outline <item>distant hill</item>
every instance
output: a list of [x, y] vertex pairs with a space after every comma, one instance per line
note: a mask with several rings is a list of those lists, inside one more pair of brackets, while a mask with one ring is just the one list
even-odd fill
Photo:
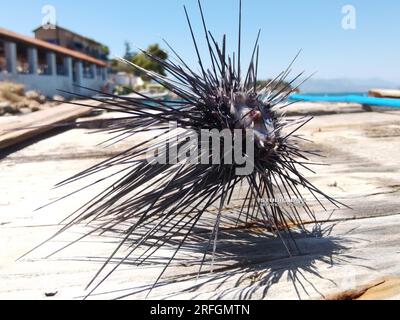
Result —
[[372, 88], [399, 89], [400, 89], [400, 83], [391, 82], [380, 79], [344, 79], [308, 79], [300, 88], [301, 93], [334, 93], [343, 92], [341, 93], [350, 92], [366, 92]]

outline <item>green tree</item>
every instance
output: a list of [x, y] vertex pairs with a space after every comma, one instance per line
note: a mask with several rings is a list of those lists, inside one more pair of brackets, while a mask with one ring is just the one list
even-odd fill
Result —
[[[111, 62], [111, 68], [113, 72], [124, 72], [133, 74], [135, 71], [133, 67], [125, 62], [123, 62], [118, 59], [113, 59]], [[123, 58], [128, 61], [132, 61], [133, 57], [137, 54], [131, 50], [131, 46], [129, 42], [125, 40], [124, 46], [125, 44], [125, 52]]]
[[[149, 58], [142, 52], [133, 57], [131, 61], [146, 70], [153, 71], [159, 74], [164, 76], [166, 75], [165, 68], [161, 64], [156, 62]], [[150, 54], [164, 61], [168, 59], [168, 55], [165, 51], [160, 48], [158, 44], [150, 45], [146, 51]], [[146, 75], [138, 70], [136, 73], [137, 75], [142, 77], [143, 80], [148, 81], [150, 80]]]
[[[130, 42], [125, 41], [125, 49], [124, 60], [130, 61], [143, 68], [147, 70], [152, 71], [164, 76], [166, 75], [164, 67], [160, 64], [147, 57], [143, 52], [137, 54], [131, 50]], [[114, 72], [120, 72], [133, 73], [138, 76], [142, 77], [143, 81], [150, 81], [151, 79], [147, 77], [144, 73], [130, 65], [117, 59], [113, 59], [111, 62], [111, 67]], [[168, 55], [165, 51], [160, 48], [158, 44], [153, 44], [148, 47], [146, 51], [152, 55], [157, 57], [162, 60], [168, 59]]]
[[112, 71], [116, 73], [119, 72], [133, 73], [134, 72], [134, 68], [130, 65], [117, 59], [113, 59], [112, 61], [111, 59], [111, 67]]
[[131, 50], [131, 46], [129, 42], [127, 41], [126, 40], [124, 44], [125, 46], [125, 50], [124, 59], [130, 61], [132, 61], [133, 57], [137, 54]]
[[108, 58], [109, 54], [110, 54], [110, 50], [108, 46], [103, 45], [102, 47], [102, 51], [105, 57]]
[[289, 90], [293, 89], [291, 84], [290, 86], [289, 83], [285, 81], [278, 82], [271, 79], [267, 79], [269, 80], [261, 80], [257, 81], [257, 86], [262, 87], [264, 87], [270, 83], [270, 87], [273, 88], [275, 88], [275, 91], [288, 90]]
[[[111, 61], [111, 70], [114, 72], [119, 72], [134, 73], [135, 70], [132, 66], [125, 62], [123, 62], [118, 59], [114, 59], [112, 60]], [[126, 40], [124, 44], [125, 46], [125, 53], [123, 58], [128, 61], [132, 61], [132, 59], [136, 54], [137, 53], [132, 52], [130, 43]]]

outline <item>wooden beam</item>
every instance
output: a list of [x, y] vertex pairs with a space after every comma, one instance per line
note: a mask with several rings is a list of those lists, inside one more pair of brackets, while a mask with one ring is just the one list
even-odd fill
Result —
[[[22, 116], [12, 118], [9, 122], [2, 121], [0, 128], [0, 150], [1, 150], [16, 144], [27, 140], [38, 135], [53, 129], [55, 125], [65, 122], [71, 121], [83, 116], [88, 115], [93, 109], [90, 107], [79, 106], [65, 103], [58, 106], [45, 110]], [[97, 101], [88, 100], [80, 102], [80, 103], [89, 105], [93, 107], [99, 106], [101, 103]]]
[[400, 98], [400, 90], [396, 90], [380, 89], [371, 89], [368, 94], [372, 97], [387, 98]]

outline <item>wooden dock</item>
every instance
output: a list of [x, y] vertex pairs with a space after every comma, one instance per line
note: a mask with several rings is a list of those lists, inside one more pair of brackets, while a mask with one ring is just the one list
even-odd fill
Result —
[[[334, 114], [317, 116], [302, 131], [305, 137], [315, 141], [314, 148], [321, 150], [330, 166], [315, 167], [319, 174], [303, 173], [327, 193], [353, 208], [325, 212], [321, 210], [315, 211], [320, 224], [312, 237], [298, 236], [299, 253], [290, 257], [285, 252], [280, 240], [263, 237], [258, 228], [233, 225], [229, 217], [235, 216], [235, 207], [240, 201], [225, 210], [223, 225], [226, 229], [220, 240], [214, 273], [204, 273], [196, 281], [199, 253], [187, 246], [149, 298], [182, 299], [400, 299], [400, 111], [395, 111], [386, 112]], [[59, 222], [102, 187], [80, 194], [37, 212], [32, 210], [76, 188], [77, 185], [49, 191], [54, 184], [130, 146], [132, 141], [127, 140], [106, 149], [97, 145], [110, 137], [102, 133], [90, 134], [93, 130], [73, 129], [33, 144], [8, 156], [0, 162], [1, 181], [0, 186], [0, 299], [81, 299], [85, 294], [84, 288], [118, 243], [118, 236], [92, 237], [46, 260], [45, 256], [83, 234], [81, 227], [74, 228], [21, 261], [15, 260], [59, 229]], [[162, 262], [171, 255], [172, 249], [167, 247], [160, 252], [154, 264], [136, 267], [126, 262], [93, 296], [94, 299], [108, 299], [121, 297], [129, 299], [143, 299], [146, 295], [145, 289], [152, 284], [163, 267]], [[209, 239], [200, 227], [196, 235]], [[46, 297], [46, 293], [57, 293], [52, 297]], [[208, 219], [216, 218], [211, 211]]]

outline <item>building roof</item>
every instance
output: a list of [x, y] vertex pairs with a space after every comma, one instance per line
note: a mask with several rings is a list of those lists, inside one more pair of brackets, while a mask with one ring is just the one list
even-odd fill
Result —
[[[97, 45], [103, 46], [103, 44], [95, 40], [70, 30], [56, 25], [56, 28], [63, 31], [68, 32], [74, 35], [82, 38], [83, 39], [87, 40], [87, 41]], [[33, 32], [37, 32], [38, 30], [43, 29], [43, 26], [39, 26], [39, 27], [33, 30]]]
[[0, 29], [0, 37], [5, 37], [13, 40], [22, 42], [31, 45], [50, 50], [67, 56], [98, 65], [98, 66], [105, 67], [107, 66], [106, 62], [100, 60], [92, 57], [83, 53], [66, 48], [53, 44], [49, 43], [45, 41], [33, 38], [18, 34], [14, 32], [1, 28]]

